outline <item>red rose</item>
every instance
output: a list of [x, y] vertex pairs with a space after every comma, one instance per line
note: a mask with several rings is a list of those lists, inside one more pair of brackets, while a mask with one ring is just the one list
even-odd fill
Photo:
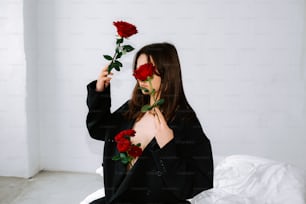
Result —
[[151, 63], [147, 63], [140, 66], [140, 67], [135, 70], [133, 76], [137, 79], [143, 81], [147, 80], [148, 77], [152, 77], [155, 69], [155, 66]]
[[134, 145], [128, 150], [128, 154], [133, 157], [136, 158], [134, 157], [139, 157], [142, 153], [142, 149], [139, 147], [135, 145]]
[[124, 130], [123, 129], [122, 134], [129, 136], [135, 136], [135, 132], [136, 134], [135, 130], [131, 129], [126, 129], [128, 130]]
[[117, 148], [119, 152], [125, 152], [130, 149], [131, 145], [131, 144], [130, 140], [123, 138], [121, 139], [117, 142]]
[[122, 134], [122, 132], [118, 133], [114, 138], [115, 141], [117, 142], [121, 140], [123, 137], [124, 139], [124, 134]]
[[142, 153], [143, 152], [141, 148], [140, 147], [140, 143], [136, 145], [132, 144], [130, 138], [131, 137], [135, 136], [136, 131], [132, 129], [126, 129], [128, 130], [123, 130], [116, 135], [115, 138], [114, 138], [117, 144], [117, 148], [120, 153], [114, 156], [113, 156], [112, 160], [116, 161], [120, 160], [122, 163], [126, 165], [127, 164], [134, 158], [139, 157]]
[[118, 35], [122, 37], [123, 38], [127, 38], [137, 33], [138, 32], [135, 26], [127, 22], [121, 21], [116, 21], [118, 22], [113, 22], [114, 26], [116, 26]]
[[125, 138], [125, 136], [130, 136], [128, 137], [135, 136], [135, 132], [136, 134], [135, 130], [131, 129], [127, 129], [129, 130], [124, 130], [120, 132], [116, 135], [114, 139], [115, 139], [116, 142], [120, 141], [122, 138]]

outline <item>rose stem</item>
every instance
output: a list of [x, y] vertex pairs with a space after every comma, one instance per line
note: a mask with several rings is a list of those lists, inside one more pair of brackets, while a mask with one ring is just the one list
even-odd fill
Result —
[[[121, 43], [118, 43], [116, 47], [115, 52], [114, 54], [110, 65], [113, 64], [114, 60], [115, 60], [117, 55], [118, 55], [118, 53], [120, 46]], [[108, 71], [109, 74], [112, 68]], [[121, 39], [123, 39], [122, 36]]]
[[[156, 102], [157, 98], [157, 96], [155, 97], [154, 95], [152, 96], [153, 90], [153, 86], [151, 80], [153, 79], [150, 77], [148, 77], [149, 84], [151, 89], [151, 93], [150, 94], [153, 98], [154, 99], [154, 103], [153, 106]], [[155, 109], [155, 106], [153, 109], [155, 113], [157, 116], [159, 123], [160, 121], [159, 117]]]

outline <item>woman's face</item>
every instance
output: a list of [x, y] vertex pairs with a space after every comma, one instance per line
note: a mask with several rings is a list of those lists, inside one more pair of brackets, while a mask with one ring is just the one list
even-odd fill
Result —
[[[153, 79], [151, 81], [153, 89], [155, 89], [156, 93], [158, 93], [159, 94], [161, 82], [161, 77], [157, 76], [159, 75], [154, 74], [153, 77]], [[147, 56], [148, 55], [142, 54], [138, 57], [136, 66], [137, 68], [142, 65], [148, 63]], [[150, 85], [148, 81], [144, 81], [138, 80], [137, 81], [140, 87], [146, 88], [146, 89], [150, 90]], [[146, 92], [142, 90], [142, 93], [145, 94], [150, 94]], [[153, 61], [151, 57], [151, 61], [154, 66], [154, 61]]]

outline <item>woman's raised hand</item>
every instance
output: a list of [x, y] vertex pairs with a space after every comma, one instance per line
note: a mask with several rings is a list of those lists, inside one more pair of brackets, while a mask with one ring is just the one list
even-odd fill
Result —
[[159, 109], [158, 107], [155, 107], [153, 111], [154, 111], [155, 115], [154, 113], [155, 121], [156, 133], [155, 137], [160, 148], [164, 147], [164, 146], [174, 138], [173, 130], [169, 127], [163, 115]]
[[96, 87], [96, 91], [101, 92], [103, 92], [109, 85], [112, 78], [109, 76], [114, 74], [112, 73], [108, 73], [108, 66], [107, 66], [105, 67], [104, 67], [99, 75], [98, 79], [97, 80]]

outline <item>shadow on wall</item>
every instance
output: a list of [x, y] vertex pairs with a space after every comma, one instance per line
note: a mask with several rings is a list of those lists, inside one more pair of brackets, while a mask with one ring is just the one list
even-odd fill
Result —
[[[56, 103], [56, 84], [51, 84], [49, 79], [56, 76], [56, 71], [54, 63], [55, 53], [55, 34], [54, 23], [55, 25], [54, 16], [54, 1], [42, 1], [31, 0], [24, 2], [24, 35], [26, 63], [26, 89], [27, 93], [26, 98], [27, 124], [27, 139], [29, 156], [28, 160], [29, 170], [29, 177], [35, 174], [43, 167], [40, 165], [41, 147], [40, 137], [43, 136], [44, 130], [40, 129], [41, 125], [45, 123], [45, 119], [52, 110], [53, 110]], [[43, 47], [43, 50], [39, 50], [39, 47]], [[46, 37], [47, 39], [42, 39], [42, 36]], [[44, 31], [44, 35], [39, 35]]]

